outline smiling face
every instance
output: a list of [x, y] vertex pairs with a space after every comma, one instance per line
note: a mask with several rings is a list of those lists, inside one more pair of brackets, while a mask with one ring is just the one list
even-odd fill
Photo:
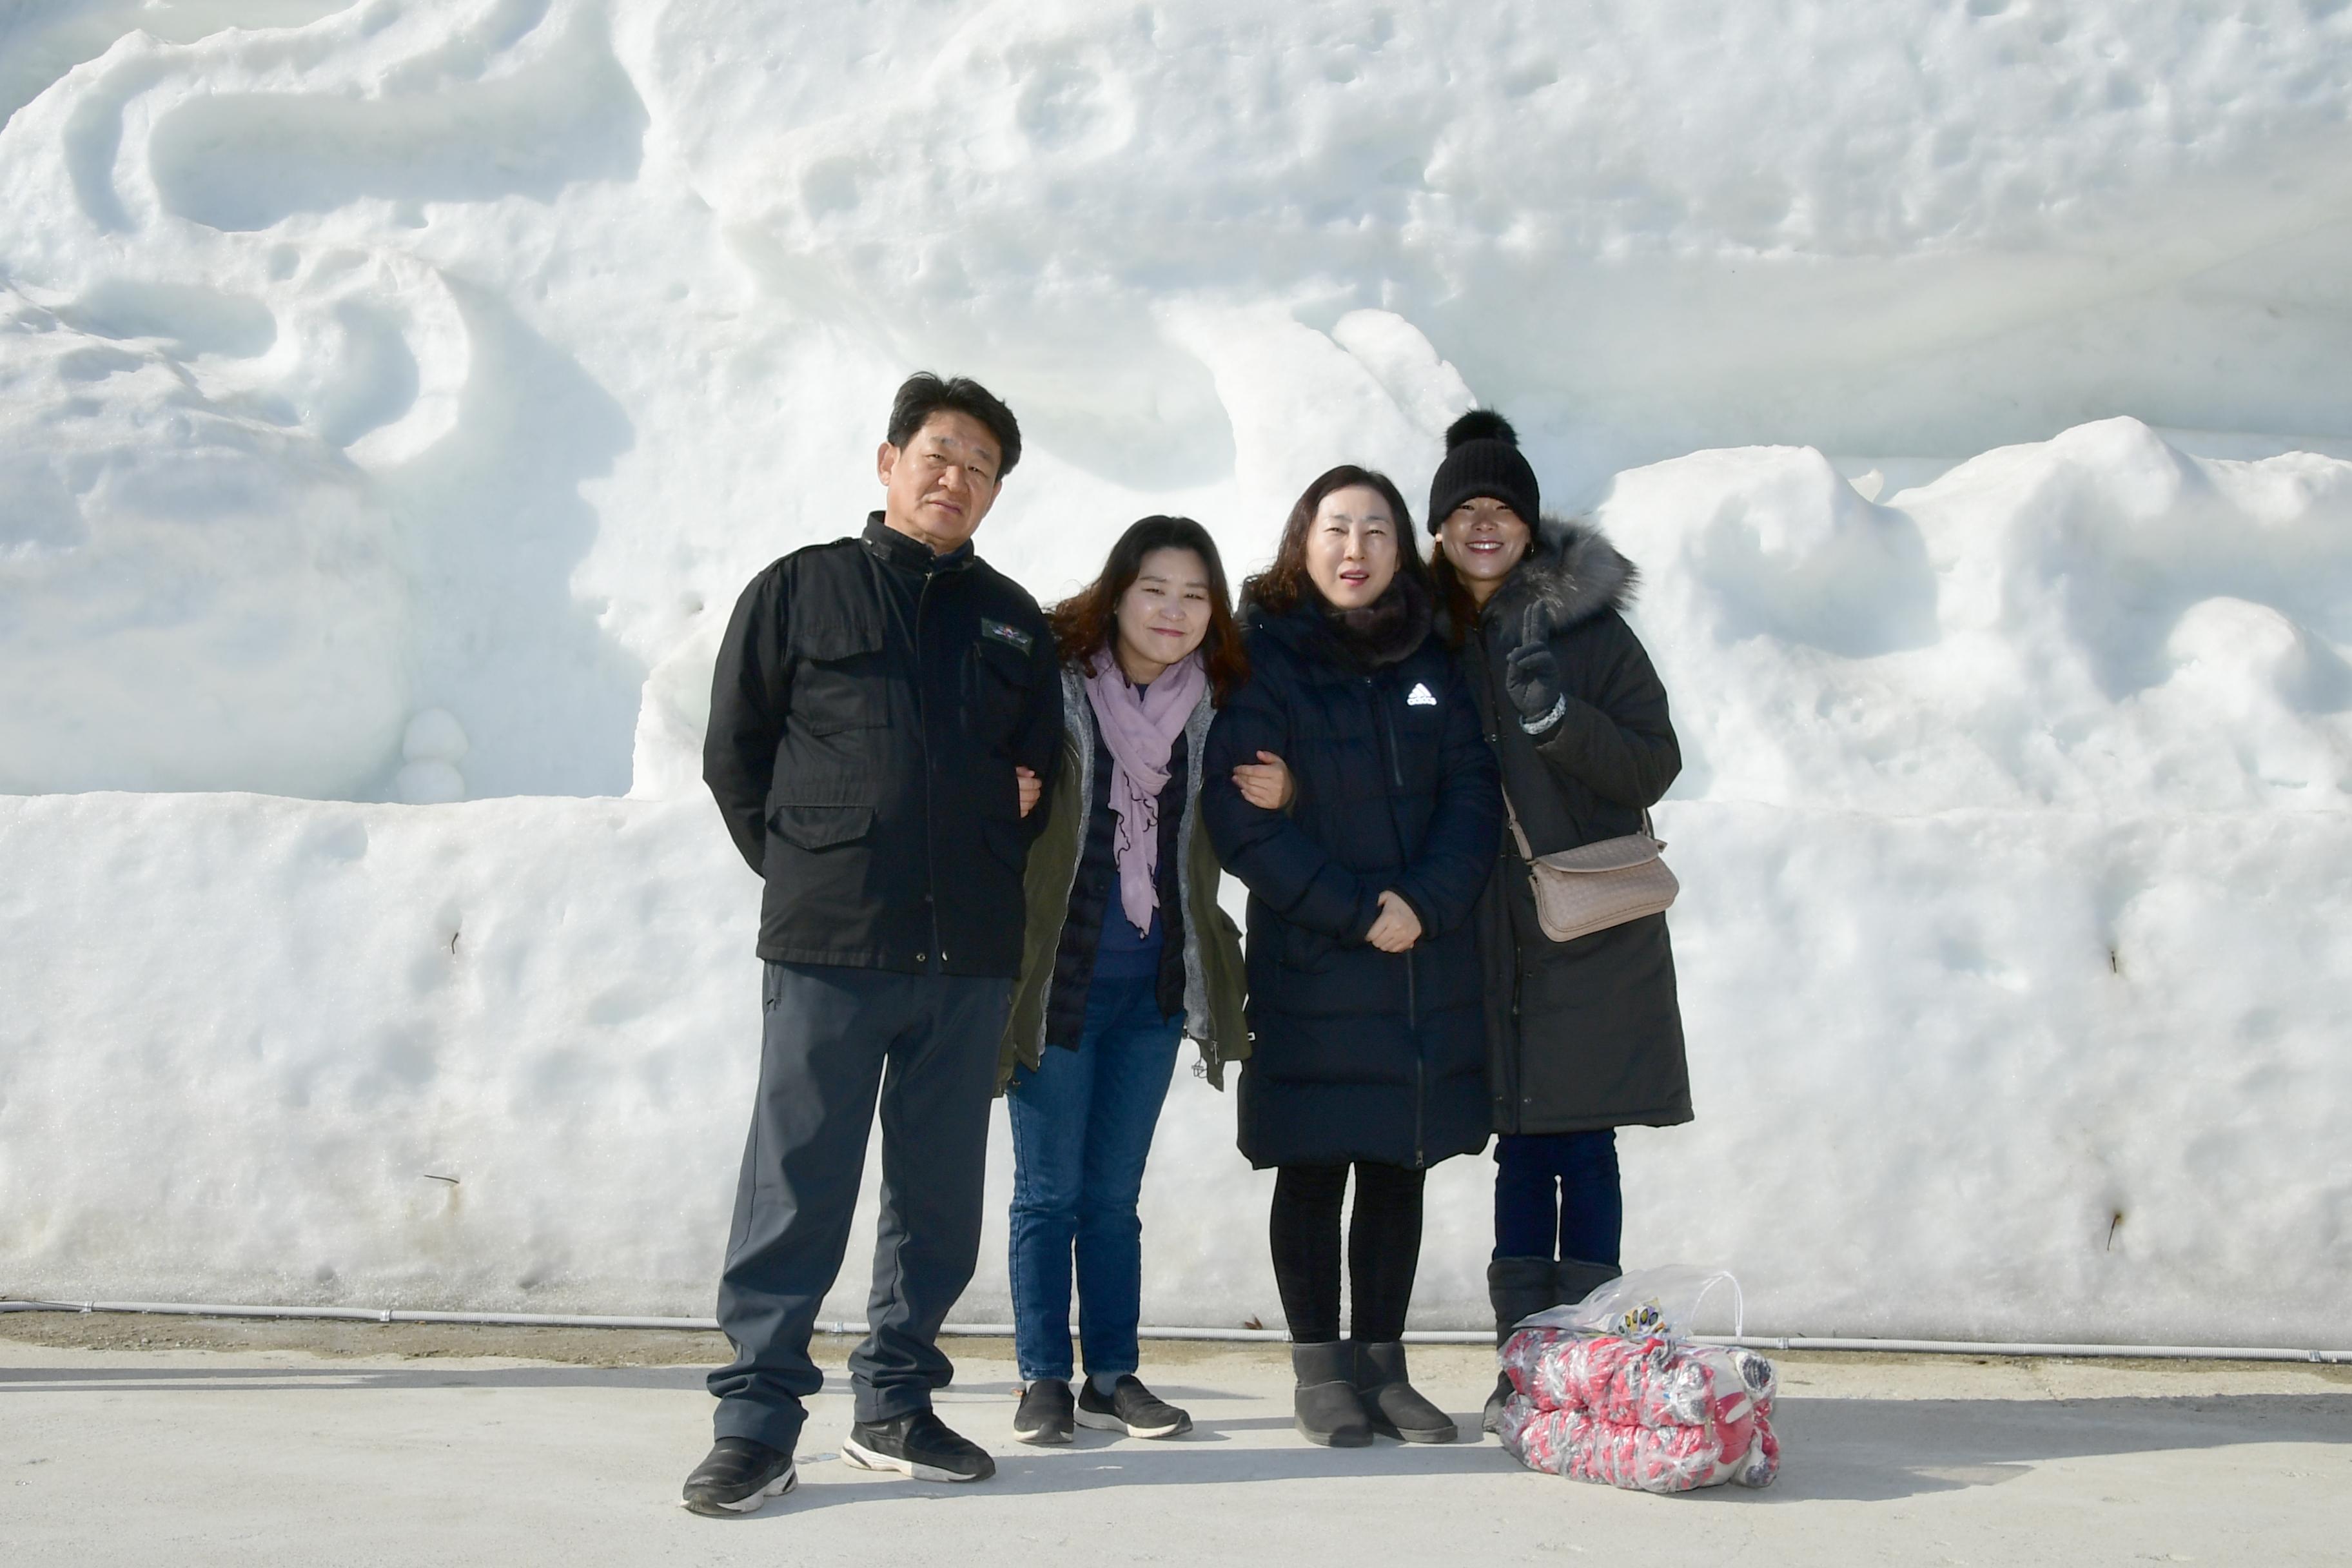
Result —
[[1153, 550], [1143, 556], [1136, 577], [1119, 599], [1116, 611], [1115, 655], [1129, 681], [1144, 685], [1201, 647], [1210, 626], [1212, 586], [1207, 566], [1196, 551], [1173, 547]]
[[942, 410], [932, 413], [903, 448], [883, 443], [877, 454], [877, 474], [886, 489], [885, 524], [922, 542], [939, 554], [951, 552], [969, 541], [997, 496], [1001, 453], [993, 434], [980, 420], [958, 412]]
[[1367, 486], [1350, 486], [1325, 495], [1306, 533], [1304, 555], [1307, 573], [1328, 603], [1341, 610], [1363, 607], [1379, 599], [1393, 581], [1398, 566], [1398, 528], [1390, 507], [1378, 491]]
[[1440, 546], [1475, 601], [1483, 605], [1523, 559], [1531, 541], [1531, 528], [1512, 509], [1496, 499], [1480, 497], [1464, 503], [1444, 520], [1440, 532]]

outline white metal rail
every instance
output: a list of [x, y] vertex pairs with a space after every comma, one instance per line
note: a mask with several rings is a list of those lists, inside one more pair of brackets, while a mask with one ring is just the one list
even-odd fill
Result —
[[[447, 1311], [391, 1308], [321, 1307], [227, 1304], [0, 1300], [0, 1313], [27, 1311], [81, 1313], [137, 1313], [194, 1317], [348, 1321], [380, 1323], [448, 1324], [602, 1329], [717, 1331], [716, 1320], [681, 1317]], [[1696, 1336], [1703, 1341], [1763, 1350], [1970, 1355], [1990, 1357], [2147, 1359], [2241, 1361], [2352, 1364], [2352, 1350], [2284, 1348], [1966, 1342], [1837, 1337], [1751, 1336]], [[1138, 1332], [1146, 1339], [1280, 1343], [1288, 1338], [1281, 1329], [1143, 1327]], [[1491, 1342], [1492, 1333], [1482, 1331], [1407, 1331], [1409, 1342], [1480, 1344]], [[947, 1335], [1010, 1337], [1010, 1324], [950, 1324], [941, 1331]], [[825, 1321], [815, 1325], [818, 1332], [863, 1335], [862, 1323]]]

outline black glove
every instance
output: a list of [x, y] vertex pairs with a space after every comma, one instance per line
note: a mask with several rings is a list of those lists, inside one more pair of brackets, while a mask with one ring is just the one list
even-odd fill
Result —
[[1531, 734], [1543, 733], [1558, 723], [1564, 713], [1559, 668], [1554, 653], [1545, 642], [1524, 643], [1508, 657], [1505, 676], [1506, 689], [1520, 716], [1523, 730]]

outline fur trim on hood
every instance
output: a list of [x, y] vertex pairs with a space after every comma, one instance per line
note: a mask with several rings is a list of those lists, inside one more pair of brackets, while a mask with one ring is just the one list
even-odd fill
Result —
[[1588, 521], [1547, 515], [1540, 520], [1528, 554], [1487, 608], [1515, 647], [1556, 637], [1606, 609], [1622, 611], [1632, 603], [1638, 584], [1638, 569]]

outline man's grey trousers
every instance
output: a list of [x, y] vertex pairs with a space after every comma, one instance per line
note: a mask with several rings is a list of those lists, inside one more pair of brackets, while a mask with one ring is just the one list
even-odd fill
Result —
[[791, 1452], [806, 1415], [803, 1401], [823, 1385], [808, 1350], [816, 1315], [844, 1261], [878, 1092], [883, 1141], [880, 1210], [866, 1339], [850, 1358], [856, 1420], [878, 1422], [929, 1407], [931, 1392], [951, 1381], [952, 1364], [935, 1343], [942, 1321], [969, 1282], [978, 1257], [988, 1126], [999, 1050], [1013, 984], [1011, 980], [907, 974], [850, 966], [767, 963], [761, 1069], [718, 1300], [718, 1320], [737, 1351], [735, 1361], [709, 1375], [717, 1436], [745, 1436]]

